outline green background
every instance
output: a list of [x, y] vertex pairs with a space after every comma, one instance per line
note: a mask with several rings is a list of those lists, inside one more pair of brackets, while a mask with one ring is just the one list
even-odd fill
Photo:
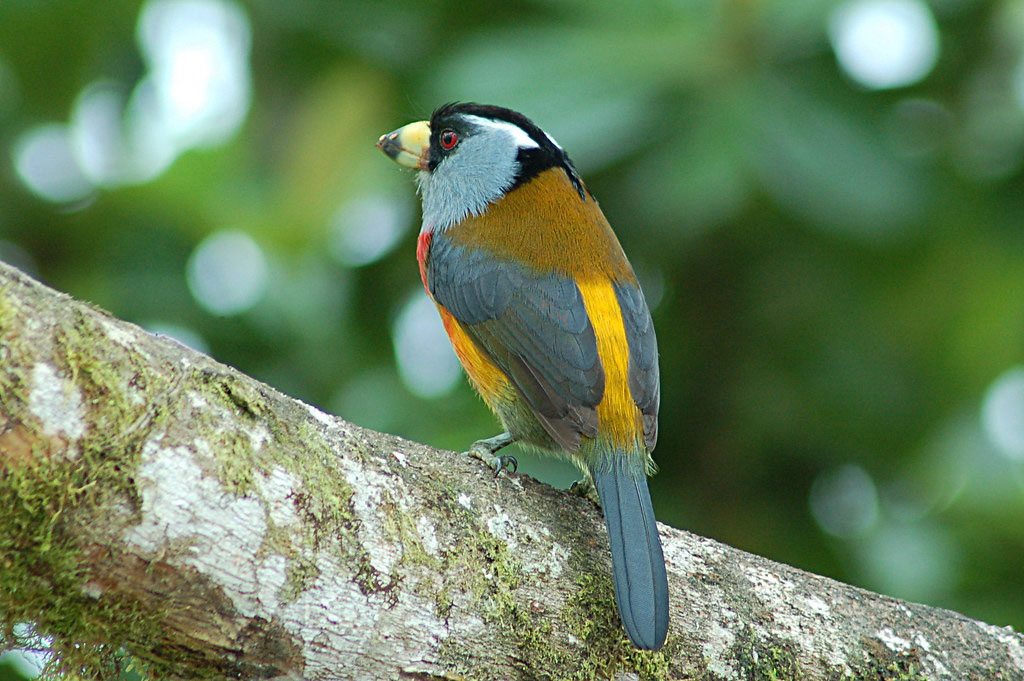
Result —
[[[619, 236], [651, 298], [661, 349], [662, 408], [652, 495], [659, 520], [789, 564], [880, 592], [955, 610], [997, 625], [1024, 627], [1024, 453], [1001, 450], [984, 425], [983, 406], [999, 385], [1020, 380], [1024, 354], [1024, 70], [1024, 3], [941, 0], [928, 5], [939, 39], [938, 59], [925, 76], [900, 88], [872, 89], [844, 72], [828, 34], [838, 3], [792, 0], [627, 3], [599, 0], [513, 2], [257, 1], [223, 5], [247, 27], [250, 100], [239, 125], [222, 142], [185, 150], [150, 180], [100, 182], [69, 200], [49, 201], [33, 192], [18, 169], [19, 146], [40, 124], [74, 124], [85, 92], [99, 84], [125, 105], [153, 67], [137, 35], [140, 14], [160, 3], [8, 0], [0, 3], [0, 255], [52, 286], [152, 329], [190, 331], [213, 356], [288, 393], [365, 426], [455, 450], [497, 432], [497, 424], [462, 379], [430, 396], [409, 389], [392, 342], [404, 309], [423, 295], [414, 257], [418, 217], [412, 177], [373, 148], [377, 137], [453, 99], [498, 104], [524, 111], [568, 150]], [[202, 240], [225, 229], [247, 233], [265, 257], [266, 292], [238, 314], [211, 314], [190, 291], [186, 272]], [[576, 477], [567, 467], [517, 452], [524, 472], [564, 487]], [[1024, 398], [1011, 391], [1009, 422], [1024, 430]]]

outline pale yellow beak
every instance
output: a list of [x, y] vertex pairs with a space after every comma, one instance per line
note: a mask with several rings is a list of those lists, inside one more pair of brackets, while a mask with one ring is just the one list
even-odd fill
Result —
[[379, 149], [400, 165], [410, 168], [427, 171], [429, 158], [430, 127], [428, 121], [418, 121], [404, 126], [394, 131], [381, 136], [376, 144]]

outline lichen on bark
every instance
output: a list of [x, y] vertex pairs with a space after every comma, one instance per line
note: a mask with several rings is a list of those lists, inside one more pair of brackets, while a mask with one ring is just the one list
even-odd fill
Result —
[[593, 503], [516, 474], [498, 478], [469, 458], [359, 428], [295, 400], [165, 338], [157, 337], [50, 290], [0, 263], [0, 509], [0, 631], [5, 646], [18, 645], [14, 625], [30, 622], [54, 652], [54, 670], [107, 679], [134, 658], [155, 678], [361, 678], [740, 679], [1024, 679], [1024, 640], [1020, 635], [945, 611], [890, 599], [783, 566], [662, 525], [661, 529], [670, 580], [672, 624], [667, 645], [658, 653], [636, 651], [629, 645], [616, 616], [603, 523]]

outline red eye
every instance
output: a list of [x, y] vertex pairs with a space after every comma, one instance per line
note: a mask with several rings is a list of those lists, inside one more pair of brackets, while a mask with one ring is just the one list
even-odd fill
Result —
[[455, 147], [459, 140], [459, 138], [456, 132], [450, 129], [447, 129], [442, 131], [439, 137], [439, 141], [442, 148], [446, 150], [450, 150]]

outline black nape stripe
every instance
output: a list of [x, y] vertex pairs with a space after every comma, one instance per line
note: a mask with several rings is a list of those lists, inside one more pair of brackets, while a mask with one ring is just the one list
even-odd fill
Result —
[[553, 154], [549, 151], [541, 148], [520, 149], [517, 155], [517, 160], [520, 165], [520, 170], [513, 184], [513, 188], [526, 183], [538, 176], [542, 172], [551, 168], [560, 167], [564, 170], [582, 200], [586, 200], [587, 191], [567, 154], [556, 147], [557, 154]]

